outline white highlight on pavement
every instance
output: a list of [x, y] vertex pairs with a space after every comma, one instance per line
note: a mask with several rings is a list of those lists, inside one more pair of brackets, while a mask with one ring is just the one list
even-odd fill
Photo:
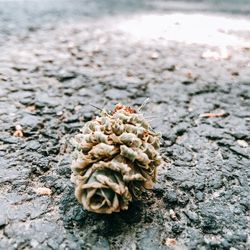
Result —
[[192, 14], [175, 13], [160, 15], [155, 14], [135, 16], [120, 21], [115, 23], [115, 28], [129, 35], [133, 39], [143, 42], [161, 42], [165, 43], [169, 41], [183, 42], [187, 44], [193, 44], [206, 45], [220, 47], [228, 46], [237, 47], [245, 47], [250, 48], [250, 40], [241, 36], [241, 32], [250, 32], [250, 19], [242, 19], [238, 17], [228, 16], [221, 16], [209, 14]]

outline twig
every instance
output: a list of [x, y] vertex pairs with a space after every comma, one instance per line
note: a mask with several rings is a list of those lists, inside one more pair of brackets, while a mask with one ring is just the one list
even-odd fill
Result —
[[144, 108], [147, 103], [148, 103], [149, 99], [150, 98], [146, 98], [142, 104], [139, 108], [138, 111], [139, 111]]
[[102, 111], [104, 110], [92, 104], [88, 104], [91, 106], [101, 111]]
[[200, 117], [205, 118], [214, 118], [225, 117], [229, 115], [228, 113], [224, 112], [220, 113], [204, 113], [200, 115]]

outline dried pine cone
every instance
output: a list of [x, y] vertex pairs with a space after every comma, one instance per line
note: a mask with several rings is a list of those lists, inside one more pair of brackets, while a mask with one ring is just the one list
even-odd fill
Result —
[[128, 209], [128, 205], [130, 201], [139, 197], [142, 189], [151, 189], [156, 178], [156, 168], [160, 163], [160, 157], [158, 152], [160, 141], [160, 134], [153, 131], [148, 123], [142, 115], [132, 108], [119, 104], [115, 108], [112, 115], [105, 111], [101, 112], [101, 116], [85, 124], [80, 134], [76, 135], [73, 141], [75, 148], [74, 157], [75, 159], [72, 164], [72, 174], [71, 178], [76, 186], [75, 194], [77, 199], [87, 210], [99, 213], [110, 213]]

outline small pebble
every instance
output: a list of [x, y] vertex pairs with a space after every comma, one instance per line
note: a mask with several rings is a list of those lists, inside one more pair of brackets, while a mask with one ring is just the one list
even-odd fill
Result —
[[165, 245], [169, 246], [173, 246], [176, 245], [176, 239], [171, 238], [167, 238], [165, 242]]
[[240, 146], [245, 148], [248, 147], [248, 143], [244, 140], [237, 140], [237, 142], [239, 145]]
[[39, 195], [45, 195], [50, 196], [52, 193], [51, 189], [44, 187], [40, 187], [36, 189], [35, 192]]

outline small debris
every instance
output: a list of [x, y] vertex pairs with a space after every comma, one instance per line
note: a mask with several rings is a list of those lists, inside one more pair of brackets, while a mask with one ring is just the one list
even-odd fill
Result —
[[184, 78], [182, 82], [183, 84], [187, 85], [192, 83], [198, 79], [198, 76], [191, 71], [188, 71], [184, 73]]
[[237, 140], [237, 142], [239, 145], [240, 146], [245, 148], [249, 146], [249, 144], [244, 140]]
[[175, 221], [177, 220], [177, 217], [175, 212], [173, 211], [175, 210], [170, 209], [169, 212], [170, 214], [170, 218]]
[[192, 72], [190, 71], [189, 71], [185, 74], [188, 79], [194, 79], [194, 76]]
[[169, 246], [173, 246], [176, 245], [177, 241], [176, 243], [176, 239], [172, 238], [167, 238], [165, 242], [165, 245]]
[[230, 74], [233, 76], [239, 76], [239, 72], [235, 71]]
[[35, 190], [35, 191], [37, 194], [38, 195], [45, 195], [50, 196], [52, 193], [51, 189], [44, 187], [40, 187]]
[[150, 56], [151, 59], [158, 59], [159, 58], [159, 54], [157, 52], [153, 52]]
[[26, 109], [27, 112], [34, 113], [36, 111], [36, 107], [33, 105], [31, 106], [27, 106]]
[[12, 134], [16, 137], [23, 137], [23, 135], [22, 126], [20, 125], [16, 125], [14, 134]]
[[225, 117], [229, 115], [227, 112], [223, 112], [219, 113], [204, 113], [199, 116], [202, 118], [214, 118]]
[[132, 77], [134, 75], [131, 71], [127, 71], [127, 75], [128, 77]]
[[206, 51], [202, 53], [201, 57], [205, 59], [210, 59], [219, 60], [223, 59], [224, 60], [229, 59], [231, 56], [227, 48], [225, 47], [221, 47], [219, 50], [219, 51], [206, 50]]
[[74, 108], [75, 111], [80, 111], [82, 107], [80, 105], [76, 105]]
[[63, 111], [59, 110], [61, 111], [59, 111], [55, 114], [58, 116], [62, 116], [64, 114]]

